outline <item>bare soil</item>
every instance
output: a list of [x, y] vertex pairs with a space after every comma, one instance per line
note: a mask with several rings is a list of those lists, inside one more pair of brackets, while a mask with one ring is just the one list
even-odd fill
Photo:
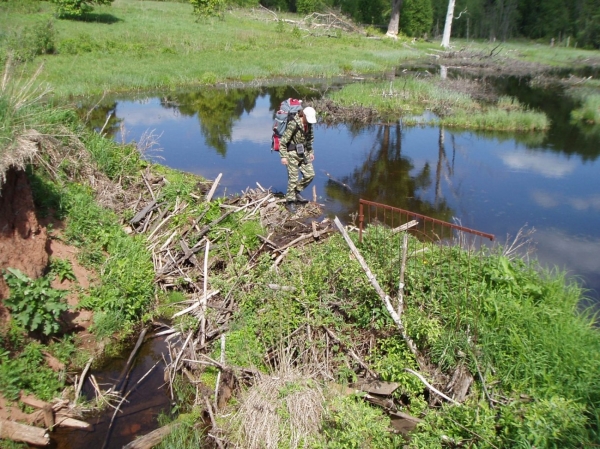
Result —
[[[75, 280], [54, 281], [53, 288], [72, 291], [67, 297], [67, 301], [71, 308], [62, 318], [65, 325], [63, 332], [77, 334], [81, 349], [93, 352], [97, 349], [96, 339], [87, 331], [92, 322], [92, 312], [76, 310], [79, 298], [75, 287], [88, 288], [94, 280], [95, 274], [80, 265], [77, 260], [77, 248], [69, 245], [59, 238], [63, 224], [54, 220], [37, 220], [30, 184], [24, 171], [11, 168], [6, 175], [6, 181], [0, 188], [0, 272], [4, 272], [7, 268], [16, 268], [33, 279], [45, 274], [50, 258], [70, 260]], [[29, 414], [22, 411], [18, 405], [0, 396], [0, 419], [9, 419], [32, 425], [42, 418], [39, 413]], [[10, 319], [10, 313], [3, 303], [10, 293], [5, 280], [1, 276], [0, 281], [0, 332], [5, 332], [7, 324]], [[48, 353], [46, 359], [48, 366], [56, 371], [65, 371], [65, 366]], [[50, 238], [47, 226], [51, 221], [54, 237]]]

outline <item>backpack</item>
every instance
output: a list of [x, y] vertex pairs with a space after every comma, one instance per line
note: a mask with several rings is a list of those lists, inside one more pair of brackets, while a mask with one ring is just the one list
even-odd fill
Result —
[[302, 100], [292, 98], [288, 98], [281, 103], [280, 108], [276, 113], [273, 125], [273, 130], [271, 150], [279, 151], [279, 147], [280, 139], [285, 131], [286, 128], [289, 121], [293, 119], [295, 115], [303, 109], [302, 104]]

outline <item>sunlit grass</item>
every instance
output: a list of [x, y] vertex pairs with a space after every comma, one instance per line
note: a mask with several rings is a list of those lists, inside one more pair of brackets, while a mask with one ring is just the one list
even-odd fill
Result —
[[[380, 72], [396, 66], [402, 59], [414, 56], [415, 50], [404, 46], [400, 41], [367, 39], [364, 35], [340, 33], [337, 37], [312, 36], [294, 30], [292, 26], [253, 16], [250, 11], [235, 10], [227, 12], [222, 20], [212, 19], [196, 21], [190, 4], [183, 3], [124, 0], [117, 0], [110, 6], [96, 6], [92, 16], [112, 23], [55, 20], [57, 54], [43, 56], [45, 63], [43, 78], [51, 83], [58, 96], [153, 88], [168, 88], [174, 86], [203, 84], [203, 74], [210, 72], [216, 76], [215, 82], [226, 82], [244, 77], [254, 79], [270, 77], [329, 77], [343, 74], [349, 63], [356, 72]], [[41, 11], [29, 14], [14, 14], [7, 11], [0, 15], [0, 27], [8, 29], [29, 26], [40, 19], [52, 17], [52, 4], [43, 2], [40, 7]], [[0, 47], [6, 44], [0, 38]]]
[[571, 112], [571, 119], [576, 122], [581, 122], [585, 124], [597, 125], [600, 124], [600, 94], [594, 93], [586, 92], [580, 94], [583, 103], [580, 108], [576, 109]]
[[[428, 123], [439, 123], [452, 127], [487, 130], [526, 131], [537, 131], [549, 129], [550, 123], [545, 114], [528, 110], [516, 100], [508, 97], [501, 97], [495, 105], [482, 105], [472, 99], [468, 94], [454, 91], [433, 80], [410, 77], [388, 82], [349, 85], [331, 94], [330, 98], [342, 105], [374, 108], [383, 115], [395, 116], [402, 115], [405, 119], [405, 124]], [[426, 111], [433, 111], [438, 116], [414, 118]]]
[[471, 114], [467, 112], [461, 111], [455, 114], [442, 118], [439, 122], [447, 126], [463, 128], [493, 130], [520, 131], [542, 131], [547, 130], [550, 126], [550, 122], [544, 113], [529, 111], [509, 111], [498, 109], [494, 109], [476, 114]]

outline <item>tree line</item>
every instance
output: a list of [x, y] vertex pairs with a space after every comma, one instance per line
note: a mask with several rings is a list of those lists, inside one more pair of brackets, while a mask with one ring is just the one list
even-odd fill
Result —
[[[596, 0], [456, 0], [454, 19], [452, 25], [452, 36], [470, 39], [486, 39], [503, 41], [513, 38], [546, 39], [549, 43], [553, 39], [556, 44], [592, 48], [600, 48], [600, 1]], [[402, 34], [413, 37], [438, 38], [443, 32], [448, 6], [448, 0], [259, 0], [228, 0], [231, 3], [249, 7], [258, 3], [268, 8], [305, 14], [329, 8], [338, 8], [362, 24], [384, 27], [388, 25], [395, 5], [400, 7], [399, 29]]]
[[[451, 26], [452, 36], [469, 39], [484, 39], [504, 41], [513, 38], [544, 39], [558, 45], [600, 48], [600, 1], [596, 0], [450, 0], [454, 14]], [[247, 7], [263, 6], [270, 9], [307, 14], [336, 7], [359, 23], [376, 27], [388, 26], [388, 33], [394, 34], [398, 31], [406, 36], [424, 38], [440, 37], [443, 32], [448, 10], [449, 0], [186, 0], [193, 5], [196, 13], [209, 15], [228, 5]], [[90, 9], [90, 4], [108, 4], [115, 0], [50, 0], [58, 5], [58, 11], [60, 16], [79, 15]]]

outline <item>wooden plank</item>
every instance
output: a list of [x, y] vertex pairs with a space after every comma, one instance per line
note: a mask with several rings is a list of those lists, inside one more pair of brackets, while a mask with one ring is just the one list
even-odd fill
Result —
[[123, 449], [149, 449], [158, 445], [168, 435], [169, 435], [174, 428], [180, 424], [177, 423], [172, 423], [167, 425], [153, 431], [131, 442], [123, 447]]
[[130, 220], [130, 224], [134, 225], [140, 222], [146, 215], [157, 207], [157, 202], [154, 200], [151, 202], [139, 212]]
[[55, 419], [56, 423], [54, 424], [58, 427], [65, 427], [72, 428], [89, 431], [93, 431], [93, 428], [90, 423], [89, 423], [66, 416], [59, 413]]
[[34, 445], [42, 446], [46, 446], [50, 444], [50, 439], [48, 434], [45, 429], [26, 425], [7, 420], [0, 419], [0, 438], [5, 439], [9, 439], [14, 441], [23, 442]]
[[419, 224], [420, 223], [416, 220], [413, 220], [409, 222], [393, 229], [392, 228], [392, 233], [395, 234], [396, 233], [405, 231]]
[[29, 406], [40, 409], [44, 409], [46, 406], [50, 405], [49, 403], [41, 400], [33, 396], [24, 394], [25, 393], [21, 392], [20, 399], [20, 401]]
[[377, 380], [359, 378], [355, 385], [356, 388], [362, 391], [369, 393], [380, 395], [388, 396], [392, 394], [401, 384], [394, 382], [388, 382]]

